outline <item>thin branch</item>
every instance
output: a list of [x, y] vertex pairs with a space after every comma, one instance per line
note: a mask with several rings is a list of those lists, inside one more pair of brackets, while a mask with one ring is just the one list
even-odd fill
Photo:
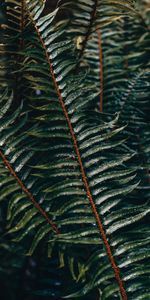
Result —
[[91, 13], [90, 21], [87, 32], [86, 33], [85, 39], [84, 40], [82, 44], [82, 48], [79, 55], [79, 62], [77, 64], [76, 69], [78, 68], [80, 61], [83, 55], [88, 41], [91, 31], [92, 25], [93, 27], [94, 20], [96, 13], [98, 2], [98, 0], [95, 0], [95, 1], [92, 12]]
[[49, 218], [47, 214], [36, 201], [32, 194], [31, 193], [25, 186], [23, 182], [21, 180], [17, 175], [13, 168], [10, 164], [9, 162], [1, 150], [0, 151], [0, 155], [4, 164], [9, 170], [10, 172], [14, 177], [20, 186], [21, 188], [31, 201], [33, 204], [37, 209], [40, 213], [52, 227], [54, 231], [58, 234], [60, 233], [57, 227]]
[[[65, 105], [55, 77], [55, 75], [51, 61], [48, 54], [46, 46], [38, 28], [35, 23], [35, 22], [31, 16], [31, 18], [38, 36], [45, 53], [46, 58], [49, 65], [50, 73], [53, 80], [54, 84], [58, 97], [61, 106], [68, 125], [72, 138], [75, 151], [77, 157], [81, 172], [82, 178], [91, 207], [96, 220], [97, 226], [101, 236], [106, 249], [106, 251], [112, 267], [114, 271], [115, 277], [118, 283], [121, 295], [123, 300], [127, 300], [127, 297], [126, 292], [124, 288], [123, 282], [121, 278], [120, 271], [116, 263], [112, 253], [111, 248], [108, 241], [97, 209], [93, 199], [92, 196], [88, 183], [86, 176], [86, 175], [82, 161], [75, 134], [69, 117], [67, 109]], [[93, 19], [95, 14], [96, 9], [96, 5], [95, 4], [95, 9], [93, 15]]]

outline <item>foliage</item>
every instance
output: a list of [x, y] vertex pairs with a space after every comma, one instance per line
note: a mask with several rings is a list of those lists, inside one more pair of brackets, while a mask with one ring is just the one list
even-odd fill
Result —
[[6, 0], [1, 5], [1, 37], [0, 48], [1, 58], [0, 81], [1, 85], [0, 108], [0, 159], [1, 243], [1, 261], [0, 276], [4, 299], [21, 300], [55, 299], [59, 300], [65, 298], [70, 299], [132, 299], [137, 300], [150, 298], [150, 261], [150, 243], [148, 217], [150, 212], [149, 203], [149, 171], [150, 159], [149, 114], [149, 44], [150, 38], [149, 5], [148, 1], [98, 0], [60, 0], [52, 11], [45, 14], [46, 0]]

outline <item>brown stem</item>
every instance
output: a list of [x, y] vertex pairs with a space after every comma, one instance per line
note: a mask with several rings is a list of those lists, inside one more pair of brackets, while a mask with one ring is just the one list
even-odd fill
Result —
[[80, 61], [83, 55], [88, 41], [91, 31], [91, 30], [94, 20], [96, 13], [98, 2], [98, 0], [95, 0], [95, 1], [92, 12], [91, 11], [91, 16], [90, 21], [86, 35], [84, 40], [82, 44], [82, 48], [79, 55], [79, 62], [77, 64], [76, 69], [77, 69], [80, 63]]
[[10, 172], [14, 177], [20, 186], [21, 188], [31, 201], [33, 204], [41, 214], [52, 227], [54, 231], [58, 234], [59, 234], [59, 231], [57, 227], [49, 218], [47, 214], [36, 201], [32, 194], [31, 193], [25, 186], [24, 184], [13, 169], [9, 162], [1, 150], [0, 151], [0, 155], [4, 164], [9, 170]]
[[36, 31], [42, 46], [45, 52], [45, 54], [47, 61], [49, 65], [50, 73], [53, 80], [54, 84], [58, 97], [61, 106], [68, 125], [73, 142], [74, 147], [77, 157], [81, 172], [82, 178], [91, 207], [92, 210], [96, 220], [97, 226], [101, 236], [106, 249], [106, 251], [112, 267], [114, 271], [115, 277], [118, 283], [121, 295], [123, 300], [127, 300], [127, 297], [126, 292], [124, 288], [123, 282], [121, 278], [120, 271], [116, 263], [112, 253], [111, 248], [108, 241], [97, 209], [93, 199], [92, 196], [88, 183], [86, 176], [86, 175], [82, 161], [75, 134], [69, 117], [67, 109], [64, 103], [62, 95], [56, 80], [55, 75], [51, 61], [48, 54], [46, 46], [38, 28], [36, 25], [34, 20], [32, 19]]

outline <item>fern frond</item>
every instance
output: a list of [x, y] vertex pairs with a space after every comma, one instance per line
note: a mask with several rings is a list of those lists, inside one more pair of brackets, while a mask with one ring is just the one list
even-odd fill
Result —
[[[4, 151], [0, 150], [1, 164], [7, 167], [7, 171], [5, 171], [1, 181], [1, 200], [4, 197], [8, 197], [13, 192], [13, 202], [10, 202], [9, 211], [9, 220], [11, 217], [11, 222], [24, 210], [29, 206], [31, 215], [25, 212], [24, 217], [22, 217], [15, 228], [9, 231], [14, 232], [20, 230], [26, 223], [30, 221], [33, 216], [38, 212], [54, 230], [54, 231], [58, 233], [57, 227], [53, 223], [49, 218], [47, 214], [41, 207], [37, 202], [32, 194], [25, 185], [22, 180], [22, 178], [19, 178], [17, 174], [20, 170], [22, 173], [22, 169], [24, 166], [24, 164], [28, 162], [33, 155], [33, 151], [30, 151], [30, 153], [27, 153], [27, 135], [21, 136], [19, 134], [20, 129], [23, 129], [27, 120], [26, 115], [22, 115], [19, 120], [19, 116], [21, 111], [21, 106], [17, 111], [7, 118], [5, 116], [5, 121], [1, 120], [1, 147], [3, 146], [5, 150]], [[1, 106], [3, 113], [8, 114], [12, 100], [12, 95], [7, 101], [7, 94], [5, 93], [2, 97], [1, 102]], [[21, 200], [27, 197], [30, 202], [22, 206], [16, 211], [14, 211], [14, 204], [19, 203], [20, 205], [20, 200], [24, 202], [25, 201]], [[7, 179], [8, 178], [8, 174], [11, 174], [13, 178], [12, 180], [12, 184], [8, 190], [5, 185], [11, 180]], [[21, 177], [25, 177], [27, 180], [29, 170], [25, 170]], [[18, 197], [18, 190], [22, 190], [24, 194]], [[18, 146], [18, 150], [16, 154], [15, 150], [15, 146]], [[7, 156], [12, 157], [9, 163]], [[21, 149], [21, 144], [24, 145], [25, 149]], [[17, 134], [16, 139], [14, 139], [14, 133]], [[15, 168], [11, 165], [15, 164]], [[39, 223], [41, 223], [41, 219], [39, 219]], [[4, 110], [3, 105], [6, 105]]]
[[[86, 178], [86, 175], [82, 161], [81, 156], [76, 137], [74, 131], [75, 130], [77, 136], [78, 130], [78, 129], [73, 128], [72, 122], [75, 123], [79, 120], [76, 120], [77, 117], [72, 117], [68, 116], [72, 113], [72, 109], [67, 111], [63, 98], [61, 94], [61, 90], [63, 86], [61, 78], [60, 79], [56, 73], [56, 78], [53, 68], [54, 60], [58, 59], [58, 57], [60, 53], [58, 52], [55, 54], [53, 50], [51, 51], [54, 53], [50, 53], [50, 57], [49, 57], [46, 46], [45, 45], [45, 38], [49, 39], [48, 38], [48, 35], [46, 27], [44, 32], [44, 28], [45, 18], [40, 20], [40, 22], [38, 21], [37, 25], [34, 23], [36, 30], [42, 45], [44, 49], [48, 64], [49, 64], [50, 71], [56, 90], [59, 100], [61, 106], [68, 125], [73, 142], [76, 154], [80, 168], [83, 182], [84, 183], [86, 192], [91, 204], [94, 215], [99, 229], [102, 236], [103, 241], [106, 247], [107, 253], [110, 259], [112, 256], [110, 250], [109, 245], [106, 239], [100, 219], [93, 200], [91, 192], [89, 188], [88, 182]], [[121, 286], [120, 275], [118, 278], [117, 272], [116, 270], [115, 274], [120, 285], [121, 292], [123, 293], [123, 287]], [[113, 258], [112, 258], [111, 263], [114, 264], [113, 266], [115, 272], [116, 265], [114, 263]], [[60, 193], [61, 197], [63, 195], [60, 189]], [[51, 33], [51, 38], [53, 38], [52, 34], [52, 30]], [[48, 52], [52, 49], [48, 48]], [[62, 85], [61, 89], [59, 87], [59, 85]], [[59, 190], [57, 185], [57, 187], [57, 193]], [[47, 192], [48, 192], [52, 191], [48, 189]], [[88, 143], [86, 142], [87, 147], [88, 147]], [[52, 58], [53, 62], [50, 62]], [[65, 85], [64, 87], [64, 93], [65, 91]], [[67, 90], [66, 92], [66, 97], [67, 95]], [[97, 144], [97, 139], [95, 141]], [[34, 18], [34, 16], [31, 17]], [[43, 38], [44, 35], [44, 40]], [[81, 148], [82, 149], [83, 145]], [[89, 157], [89, 152], [88, 155]], [[118, 190], [117, 193], [119, 192]], [[58, 198], [58, 193], [57, 196]]]
[[[82, 297], [93, 289], [98, 288], [102, 299], [138, 299], [149, 294], [148, 278], [149, 274], [149, 242], [147, 220], [150, 211], [148, 205], [148, 194], [139, 202], [138, 192], [142, 196], [139, 172], [137, 180], [135, 173], [137, 160], [137, 146], [129, 142], [130, 137], [134, 134], [134, 123], [128, 110], [124, 109], [123, 105], [127, 101], [131, 102], [131, 112], [137, 113], [137, 123], [145, 126], [145, 114], [143, 120], [139, 114], [139, 110], [135, 109], [134, 95], [138, 100], [138, 93], [144, 93], [147, 100], [147, 78], [143, 78], [144, 83], [141, 89], [141, 79], [137, 78], [128, 84], [128, 78], [126, 77], [127, 86], [123, 87], [124, 79], [128, 71], [121, 68], [126, 58], [129, 62], [129, 71], [132, 64], [130, 55], [123, 55], [119, 61], [119, 54], [124, 52], [124, 43], [116, 48], [117, 39], [116, 34], [118, 27], [121, 33], [124, 23], [121, 18], [129, 12], [133, 19], [137, 14], [133, 1], [103, 1], [103, 3], [80, 0], [73, 4], [69, 1], [59, 2], [56, 9], [47, 15], [43, 15], [45, 1], [35, 0], [31, 1], [27, 0], [24, 4], [26, 19], [26, 26], [19, 22], [17, 42], [21, 40], [21, 47], [13, 52], [20, 56], [18, 74], [21, 74], [23, 89], [19, 95], [19, 101], [15, 102], [15, 97], [10, 95], [9, 88], [3, 92], [1, 99], [2, 115], [0, 121], [0, 128], [1, 160], [0, 167], [2, 175], [1, 184], [1, 198], [2, 203], [8, 202], [7, 214], [8, 230], [14, 240], [25, 244], [31, 242], [27, 255], [32, 255], [39, 244], [43, 245], [48, 244], [48, 256], [53, 251], [60, 252], [60, 266], [64, 265], [65, 256], [73, 277], [79, 284], [81, 289], [67, 297]], [[101, 90], [103, 85], [106, 90], [102, 95], [108, 99], [111, 94], [109, 103], [104, 103], [105, 113], [98, 112], [95, 108], [100, 90], [99, 83], [101, 78]], [[74, 26], [68, 19], [58, 20], [59, 10], [72, 6], [74, 12]], [[77, 50], [74, 41], [78, 23], [82, 23], [81, 34], [83, 38], [83, 43], [80, 51]], [[94, 29], [99, 30], [100, 26], [102, 40], [98, 49], [98, 37]], [[107, 42], [108, 36], [112, 36], [113, 49], [109, 49]], [[79, 56], [83, 63], [78, 70]], [[101, 54], [101, 44], [103, 48], [103, 69]], [[94, 48], [96, 56], [89, 59]], [[110, 34], [110, 23], [114, 29]], [[149, 150], [149, 146], [144, 148], [147, 154]], [[104, 18], [99, 21], [103, 11]], [[106, 73], [111, 65], [110, 74]], [[143, 149], [146, 138], [141, 144]], [[83, 68], [87, 63], [90, 68]], [[146, 264], [146, 275], [143, 273]], [[115, 69], [111, 66], [115, 61]], [[92, 66], [97, 67], [93, 72]], [[133, 70], [137, 69], [134, 64]], [[115, 116], [116, 111], [120, 113]]]

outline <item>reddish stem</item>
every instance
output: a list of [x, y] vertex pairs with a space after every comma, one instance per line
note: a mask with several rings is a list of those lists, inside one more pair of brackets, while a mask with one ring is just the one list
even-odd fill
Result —
[[17, 175], [15, 171], [13, 169], [9, 162], [5, 156], [0, 149], [0, 155], [3, 161], [4, 165], [6, 165], [10, 172], [14, 177], [20, 186], [21, 188], [31, 201], [33, 204], [41, 214], [52, 227], [54, 231], [58, 234], [60, 233], [57, 227], [49, 218], [47, 214], [36, 201], [32, 194], [28, 190], [20, 179]]
[[120, 271], [116, 263], [114, 258], [108, 241], [100, 218], [89, 188], [88, 183], [84, 169], [80, 153], [77, 142], [71, 122], [66, 108], [58, 85], [55, 76], [52, 64], [47, 51], [46, 47], [42, 38], [39, 30], [34, 21], [33, 19], [32, 22], [33, 22], [40, 41], [45, 52], [45, 54], [47, 61], [48, 62], [50, 71], [55, 87], [58, 97], [61, 106], [67, 122], [72, 138], [75, 150], [80, 167], [82, 177], [86, 190], [87, 196], [90, 202], [91, 207], [95, 217], [97, 225], [98, 228], [105, 246], [106, 250], [108, 256], [112, 267], [114, 271], [115, 277], [118, 283], [121, 295], [123, 300], [127, 300], [127, 297], [126, 292], [124, 288], [122, 279], [121, 278]]
[[[96, 13], [98, 2], [98, 0], [95, 0], [95, 1], [92, 12], [91, 11], [91, 16], [89, 25], [85, 38], [83, 42], [81, 51], [79, 55], [79, 62], [84, 53], [88, 40], [89, 36], [90, 36], [91, 30], [94, 20]], [[78, 63], [76, 68], [78, 67], [79, 63]]]

